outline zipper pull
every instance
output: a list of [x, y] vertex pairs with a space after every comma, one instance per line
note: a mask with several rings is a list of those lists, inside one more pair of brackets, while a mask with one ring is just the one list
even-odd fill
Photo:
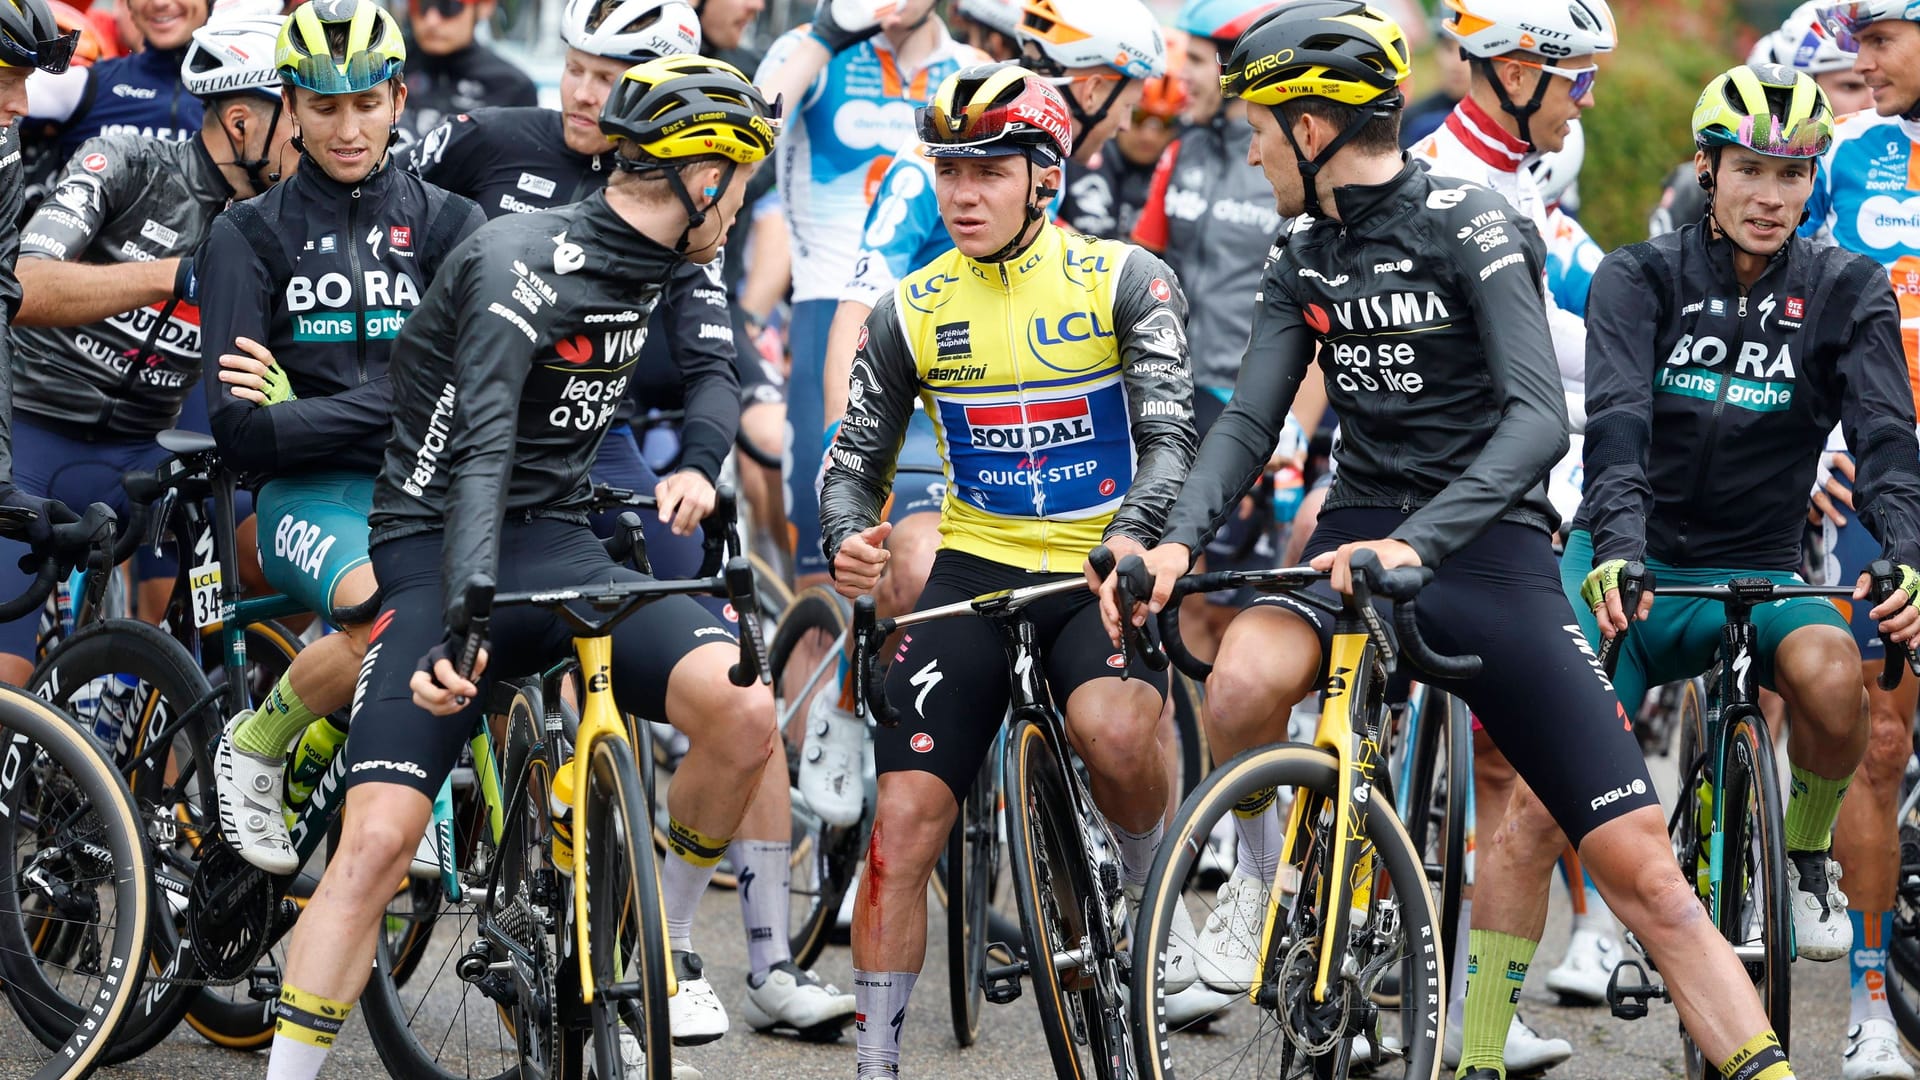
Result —
[[1743, 319], [1747, 316], [1748, 310], [1748, 296], [1744, 294], [1738, 298], [1738, 316]]
[[1410, 492], [1403, 494], [1403, 501], [1401, 507], [1401, 511], [1403, 515], [1410, 515], [1413, 511], [1412, 502]]
[[358, 185], [351, 190], [351, 198], [358, 201], [361, 197], [361, 190]]

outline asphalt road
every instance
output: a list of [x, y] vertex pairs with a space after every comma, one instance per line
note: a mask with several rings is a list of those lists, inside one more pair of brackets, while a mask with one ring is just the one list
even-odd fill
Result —
[[[907, 1021], [905, 1075], [959, 1078], [1036, 1078], [1048, 1076], [1047, 1053], [1030, 995], [1005, 1006], [987, 1005], [980, 1043], [964, 1051], [957, 1046], [948, 1019], [943, 913], [933, 906], [929, 955]], [[1556, 895], [1554, 915], [1521, 1005], [1523, 1014], [1541, 1033], [1568, 1038], [1577, 1050], [1573, 1059], [1548, 1074], [1559, 1080], [1683, 1077], [1675, 1015], [1670, 1006], [1656, 1004], [1649, 1018], [1633, 1023], [1613, 1019], [1604, 1008], [1562, 1008], [1544, 988], [1543, 974], [1557, 962], [1567, 934], [1564, 906]], [[715, 889], [703, 901], [695, 936], [724, 1002], [735, 1015], [735, 1031], [716, 1043], [679, 1052], [711, 1080], [739, 1077], [820, 1078], [850, 1080], [854, 1071], [851, 1032], [837, 1045], [816, 1045], [748, 1033], [737, 1018], [744, 987], [745, 954], [736, 895]], [[1846, 965], [1800, 963], [1794, 964], [1794, 1059], [1802, 1079], [1838, 1078], [1847, 1014]], [[267, 1055], [220, 1049], [184, 1027], [154, 1051], [129, 1065], [98, 1074], [104, 1077], [196, 1078], [202, 1080], [265, 1076]], [[361, 1078], [387, 1075], [356, 1012], [333, 1053], [324, 1076]], [[0, 1077], [26, 1076], [41, 1060], [41, 1049], [6, 1010], [0, 1010]], [[830, 947], [817, 967], [822, 977], [850, 988], [851, 958], [845, 947]], [[1671, 768], [1655, 764], [1662, 791], [1671, 792]], [[1378, 1075], [1394, 1078], [1400, 1070], [1389, 1066]]]

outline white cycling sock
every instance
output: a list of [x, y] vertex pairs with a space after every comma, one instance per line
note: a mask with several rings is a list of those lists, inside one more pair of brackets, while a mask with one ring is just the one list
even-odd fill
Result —
[[1276, 808], [1270, 804], [1255, 814], [1244, 815], [1236, 811], [1232, 814], [1238, 838], [1236, 860], [1236, 867], [1241, 874], [1252, 877], [1264, 883], [1272, 882], [1277, 868], [1282, 829]]
[[774, 965], [792, 958], [788, 936], [790, 905], [790, 843], [740, 839], [730, 844], [729, 851], [738, 873], [738, 890], [747, 938], [751, 981], [757, 985]]
[[700, 900], [708, 887], [714, 874], [714, 865], [700, 866], [670, 854], [661, 860], [661, 883], [663, 908], [670, 951], [691, 951], [691, 933]]
[[901, 1034], [908, 1001], [918, 974], [901, 972], [872, 972], [855, 969], [854, 976], [856, 1006], [855, 1015], [857, 1054], [857, 1073], [860, 1078], [897, 1076], [899, 1070]]
[[1147, 833], [1136, 834], [1128, 831], [1108, 817], [1107, 822], [1116, 840], [1125, 883], [1132, 885], [1144, 885], [1149, 875], [1154, 857], [1164, 833], [1164, 821], [1157, 821]]

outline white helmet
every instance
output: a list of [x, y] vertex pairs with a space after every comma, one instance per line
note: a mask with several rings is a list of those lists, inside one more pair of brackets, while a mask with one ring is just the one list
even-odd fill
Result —
[[181, 73], [183, 87], [195, 96], [206, 98], [241, 92], [255, 92], [280, 99], [282, 80], [276, 66], [276, 44], [285, 19], [282, 15], [253, 14], [215, 18], [192, 32], [191, 44], [184, 57]]
[[567, 45], [583, 52], [611, 59], [637, 63], [672, 55], [697, 55], [702, 44], [699, 18], [692, 6], [682, 0], [568, 0], [562, 16], [562, 36]]
[[1748, 61], [1749, 65], [1768, 63], [1783, 65], [1814, 75], [1850, 70], [1853, 64], [1853, 55], [1843, 50], [1820, 22], [1819, 9], [1828, 5], [1819, 0], [1807, 0], [1791, 13], [1779, 29], [1758, 39]]
[[1522, 50], [1550, 58], [1590, 55], [1614, 50], [1618, 36], [1615, 22], [1606, 0], [1444, 0], [1451, 13], [1442, 24], [1442, 30], [1471, 57], [1486, 59]]
[[1166, 72], [1166, 46], [1158, 21], [1141, 0], [1023, 0], [1018, 36], [1027, 64], [1042, 75], [1059, 76], [1069, 69], [1107, 67], [1127, 78], [1143, 79], [1161, 76]]
[[959, 0], [955, 6], [957, 13], [1009, 38], [1015, 38], [1022, 15], [1021, 4], [1016, 0]]
[[1584, 135], [1581, 123], [1578, 119], [1569, 120], [1569, 128], [1562, 150], [1531, 156], [1524, 166], [1533, 178], [1544, 202], [1550, 206], [1563, 201], [1568, 191], [1576, 182], [1584, 161]]

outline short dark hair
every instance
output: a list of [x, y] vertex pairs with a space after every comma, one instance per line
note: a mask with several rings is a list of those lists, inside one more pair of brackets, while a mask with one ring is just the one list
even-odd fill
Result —
[[1352, 106], [1319, 96], [1302, 96], [1273, 106], [1276, 117], [1282, 124], [1291, 127], [1302, 115], [1310, 115], [1330, 125], [1337, 131], [1344, 131], [1365, 112], [1373, 114], [1346, 145], [1366, 155], [1398, 154], [1400, 150], [1399, 135], [1401, 109], [1394, 108], [1375, 111], [1375, 107]]

